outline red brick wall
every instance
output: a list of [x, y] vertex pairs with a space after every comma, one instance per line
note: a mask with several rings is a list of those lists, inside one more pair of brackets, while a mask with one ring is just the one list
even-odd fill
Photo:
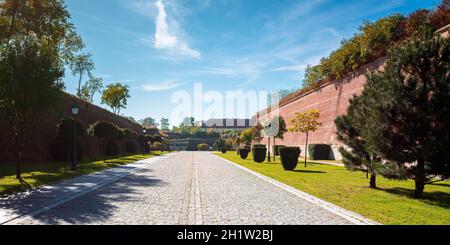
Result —
[[[351, 76], [339, 81], [334, 81], [315, 90], [300, 96], [294, 100], [284, 105], [283, 104], [276, 110], [267, 114], [267, 118], [262, 112], [258, 118], [261, 122], [268, 118], [272, 118], [278, 110], [280, 116], [284, 118], [289, 128], [289, 119], [294, 117], [296, 112], [304, 112], [311, 109], [320, 109], [321, 115], [319, 120], [322, 124], [319, 130], [309, 135], [309, 143], [316, 143], [331, 144], [333, 147], [334, 158], [340, 159], [337, 149], [341, 144], [336, 138], [336, 128], [334, 122], [335, 118], [346, 113], [350, 98], [356, 94], [360, 94], [366, 81], [365, 74], [369, 71], [381, 69], [386, 59], [382, 58], [361, 68]], [[287, 132], [283, 141], [277, 139], [276, 144], [280, 144], [294, 146], [301, 146], [303, 155], [306, 137], [305, 134]], [[268, 144], [267, 138], [261, 143]]]
[[[122, 128], [129, 128], [140, 134], [142, 131], [142, 126], [120, 116], [114, 114], [102, 108], [89, 103], [65, 93], [63, 101], [57, 113], [49, 114], [40, 118], [30, 136], [28, 145], [24, 154], [24, 160], [27, 162], [50, 162], [55, 161], [55, 156], [54, 152], [56, 141], [56, 126], [62, 117], [73, 117], [71, 113], [71, 108], [74, 98], [80, 109], [78, 119], [86, 129], [91, 124], [101, 120], [110, 121]], [[0, 164], [11, 162], [11, 158], [10, 154], [11, 150], [9, 145], [11, 134], [9, 136], [4, 116], [0, 110]], [[103, 156], [103, 145], [101, 141], [95, 137], [89, 136], [82, 136], [81, 143], [83, 148], [84, 156], [90, 158], [97, 158]], [[125, 143], [119, 143], [120, 152], [125, 154]]]

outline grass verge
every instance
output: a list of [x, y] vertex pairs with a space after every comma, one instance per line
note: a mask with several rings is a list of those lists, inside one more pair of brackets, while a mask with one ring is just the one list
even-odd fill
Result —
[[15, 177], [15, 165], [0, 165], [0, 195], [5, 195], [27, 190], [43, 185], [58, 181], [96, 172], [110, 168], [135, 162], [141, 160], [151, 158], [159, 154], [152, 154], [144, 155], [140, 155], [127, 155], [111, 158], [107, 158], [106, 163], [102, 160], [92, 160], [82, 161], [78, 166], [78, 171], [72, 171], [70, 164], [66, 162], [44, 163], [23, 164], [22, 169], [22, 181], [17, 180]]
[[355, 212], [383, 224], [396, 225], [415, 225], [450, 224], [450, 181], [439, 182], [425, 187], [424, 199], [414, 199], [414, 184], [413, 180], [402, 181], [389, 180], [381, 177], [377, 178], [378, 189], [369, 189], [369, 181], [363, 172], [352, 172], [343, 167], [311, 163], [305, 168], [301, 162], [294, 171], [284, 171], [277, 157], [277, 162], [259, 164], [253, 162], [251, 154], [246, 160], [242, 160], [235, 152], [229, 152], [225, 154], [215, 153], [216, 155], [286, 184], [344, 208]]

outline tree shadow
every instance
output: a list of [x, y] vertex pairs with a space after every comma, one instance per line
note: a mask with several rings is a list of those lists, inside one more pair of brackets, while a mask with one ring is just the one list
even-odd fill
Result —
[[450, 187], [450, 183], [436, 182], [437, 183], [428, 184], [430, 185], [437, 186]]
[[322, 171], [306, 170], [302, 170], [294, 169], [296, 170], [291, 170], [291, 172], [306, 173], [311, 173], [322, 174], [327, 173]]
[[422, 198], [416, 198], [414, 195], [414, 191], [415, 190], [398, 187], [394, 187], [396, 188], [383, 189], [379, 188], [379, 190], [387, 192], [395, 195], [402, 196], [421, 201], [427, 204], [438, 206], [445, 208], [450, 208], [450, 194], [445, 192], [440, 191], [428, 192], [425, 191]]
[[[142, 194], [139, 188], [160, 188], [169, 184], [147, 173], [152, 171], [144, 169], [128, 175], [90, 192], [84, 194], [61, 205], [44, 212], [33, 217], [34, 220], [44, 224], [96, 224], [104, 222], [115, 213], [120, 205], [136, 206], [137, 202], [142, 201]], [[85, 184], [89, 184], [92, 180], [85, 176], [81, 176], [81, 178], [85, 177], [84, 182], [73, 179], [62, 185], [57, 184], [49, 188], [39, 188], [27, 193], [22, 193], [2, 199], [0, 197], [0, 205], [17, 214], [25, 214], [49, 205], [59, 199], [63, 195], [67, 195], [71, 189], [76, 189]]]

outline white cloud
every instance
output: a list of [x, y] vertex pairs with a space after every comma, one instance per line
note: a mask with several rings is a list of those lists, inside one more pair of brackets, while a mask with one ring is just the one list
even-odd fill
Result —
[[154, 39], [154, 47], [157, 49], [163, 49], [167, 51], [172, 55], [182, 56], [186, 56], [192, 58], [199, 59], [202, 57], [200, 52], [189, 47], [189, 45], [174, 34], [174, 30], [168, 25], [167, 18], [167, 14], [165, 9], [165, 5], [163, 4], [162, 0], [156, 2], [157, 13], [155, 24], [156, 22], [156, 31]]
[[178, 87], [182, 84], [172, 81], [169, 81], [165, 82], [157, 84], [147, 84], [142, 86], [142, 89], [147, 92], [152, 92], [170, 90]]

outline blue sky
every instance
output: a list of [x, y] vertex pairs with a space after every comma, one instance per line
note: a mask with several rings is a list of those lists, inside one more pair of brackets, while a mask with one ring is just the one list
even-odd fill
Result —
[[[86, 44], [86, 52], [92, 53], [96, 68], [94, 74], [103, 78], [106, 84], [121, 82], [131, 86], [131, 95], [127, 109], [122, 112], [137, 119], [150, 116], [158, 120], [162, 117], [171, 118], [171, 95], [178, 90], [192, 91], [194, 82], [202, 82], [204, 90], [216, 90], [220, 91], [235, 90], [273, 90], [299, 88], [304, 75], [304, 69], [309, 64], [317, 64], [319, 59], [338, 47], [342, 38], [350, 38], [364, 20], [374, 20], [393, 13], [402, 13], [407, 14], [419, 8], [433, 8], [439, 4], [440, 0], [366, 0], [362, 1], [342, 0], [197, 0], [66, 0], [74, 24]], [[71, 76], [70, 72], [66, 72], [66, 90], [74, 94], [77, 79]], [[97, 95], [94, 102], [100, 106], [100, 96]]]

